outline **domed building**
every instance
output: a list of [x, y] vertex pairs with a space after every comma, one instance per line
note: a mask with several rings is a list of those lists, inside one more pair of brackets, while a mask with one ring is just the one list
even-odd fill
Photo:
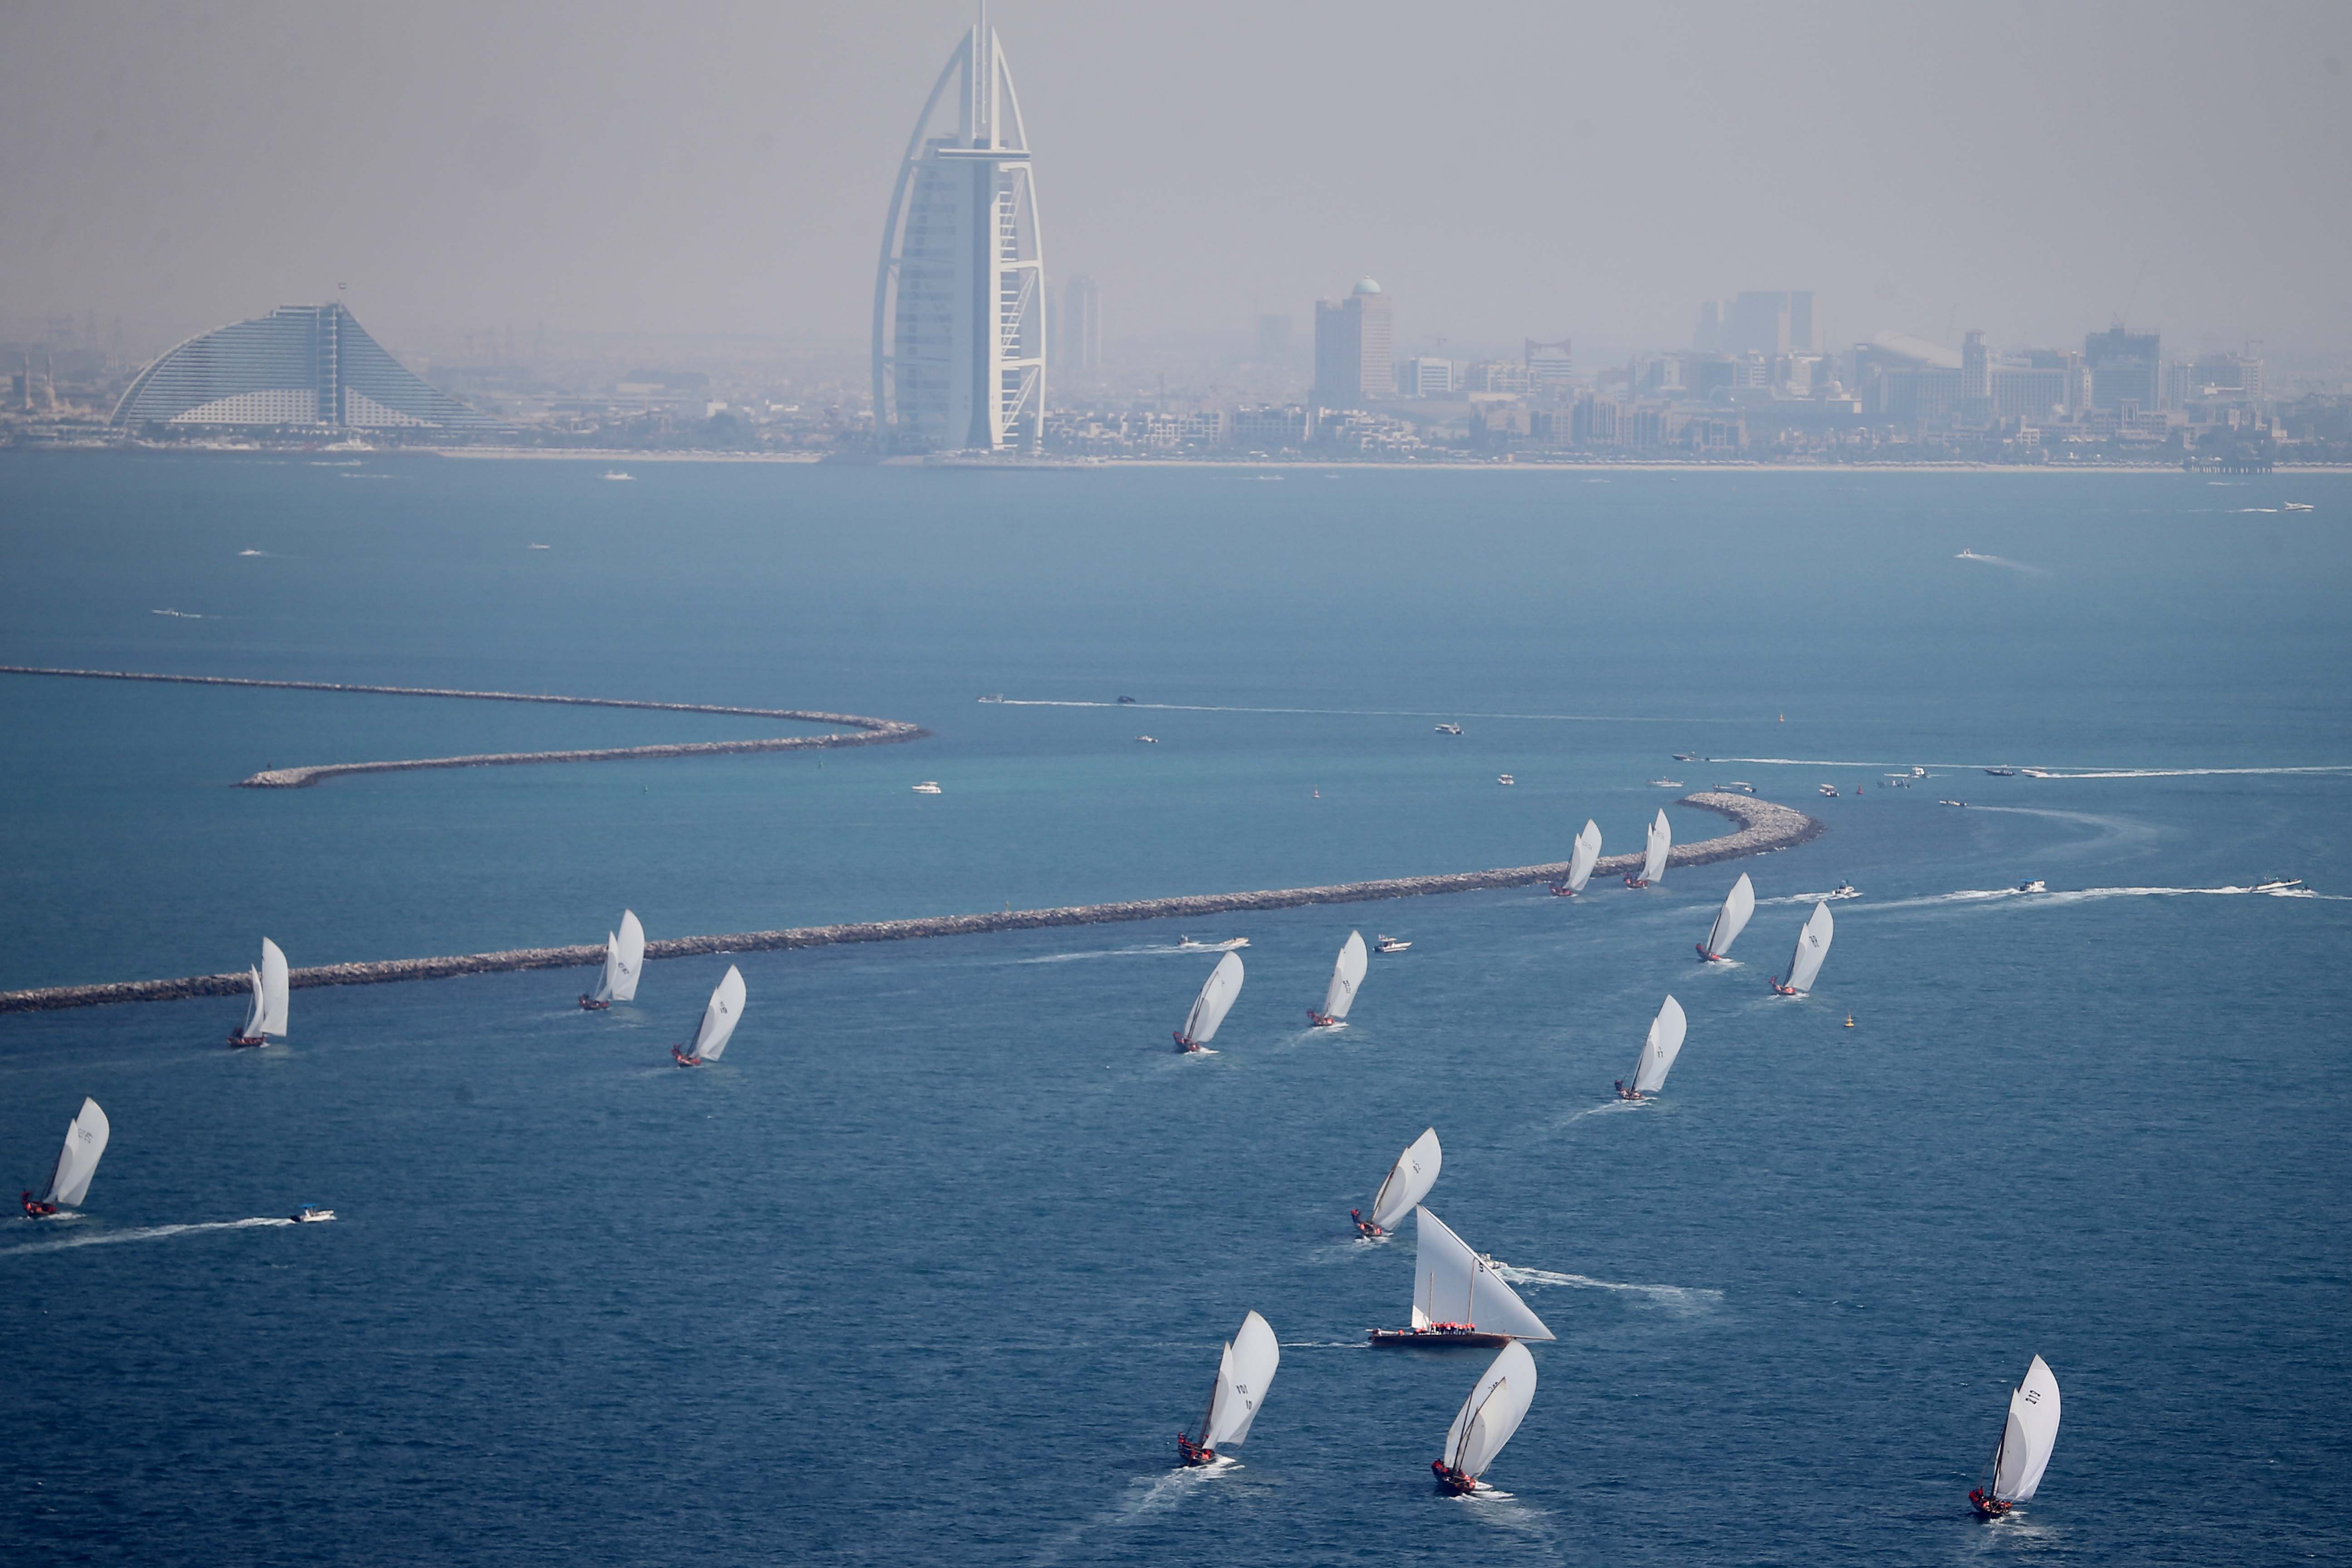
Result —
[[1374, 279], [1360, 278], [1344, 301], [1318, 300], [1316, 310], [1316, 356], [1315, 403], [1323, 408], [1360, 410], [1394, 398], [1396, 388], [1393, 344], [1393, 303]]
[[314, 306], [284, 306], [261, 318], [233, 323], [190, 339], [160, 356], [142, 370], [120, 399], [109, 421], [114, 426], [230, 426], [326, 429], [484, 429], [496, 423], [457, 398], [428, 384], [385, 353], [339, 302]]

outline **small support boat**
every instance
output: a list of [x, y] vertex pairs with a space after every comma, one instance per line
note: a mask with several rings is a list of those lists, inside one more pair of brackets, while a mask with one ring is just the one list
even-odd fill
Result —
[[1514, 774], [1507, 773], [1497, 774], [1496, 779], [1497, 784], [1503, 786], [1514, 786], [1516, 782]]
[[335, 1210], [313, 1205], [307, 1205], [289, 1217], [294, 1224], [310, 1224], [330, 1222], [336, 1219]]
[[1202, 986], [1182, 1026], [1172, 1034], [1179, 1053], [1201, 1052], [1213, 1037], [1244, 984], [1244, 964], [1236, 952], [1225, 952]]
[[1817, 793], [1825, 798], [1838, 798], [1838, 792], [1833, 785], [1825, 783], [1817, 786]]
[[1459, 723], [1439, 723], [1433, 727], [1434, 732], [1460, 737], [1464, 731]]
[[1573, 843], [1569, 872], [1565, 879], [1552, 882], [1549, 889], [1554, 896], [1568, 897], [1580, 894], [1585, 887], [1600, 854], [1601, 837], [1596, 823], [1590, 818]]
[[1660, 777], [1647, 781], [1647, 785], [1651, 787], [1678, 789], [1685, 787], [1683, 781]]
[[[1410, 1329], [1369, 1331], [1369, 1343], [1379, 1348], [1418, 1347], [1496, 1346], [1521, 1339], [1549, 1341], [1557, 1337], [1502, 1279], [1494, 1261], [1475, 1252], [1425, 1207], [1416, 1205], [1416, 1281]], [[1459, 1308], [1461, 1318], [1437, 1316]]]
[[252, 993], [246, 1021], [227, 1037], [231, 1047], [259, 1047], [267, 1045], [270, 1037], [284, 1037], [287, 1032], [289, 967], [284, 954], [275, 942], [264, 937], [260, 963], [247, 971]]
[[1996, 767], [1986, 767], [1981, 770], [1990, 776], [2006, 777], [2019, 776], [2020, 769], [2009, 766], [1998, 766]]
[[1816, 902], [1815, 909], [1799, 934], [1785, 981], [1775, 976], [1771, 988], [1782, 996], [1800, 996], [1808, 994], [1817, 977], [1833, 935], [1834, 922], [1825, 900]]
[[2044, 879], [2032, 879], [2018, 885], [2013, 890], [2020, 894], [2034, 894], [2044, 893], [2048, 890]]
[[913, 793], [929, 795], [940, 795], [943, 792], [940, 785], [935, 781], [921, 781], [911, 786]]
[[1483, 1373], [1449, 1427], [1443, 1456], [1430, 1465], [1441, 1489], [1453, 1496], [1471, 1496], [1477, 1490], [1480, 1478], [1517, 1430], [1531, 1403], [1538, 1379], [1532, 1357], [1522, 1343], [1509, 1342]]
[[1360, 1210], [1351, 1209], [1351, 1218], [1360, 1237], [1376, 1240], [1386, 1237], [1419, 1205], [1433, 1184], [1442, 1168], [1442, 1150], [1436, 1134], [1431, 1127], [1402, 1152], [1384, 1179], [1373, 1200], [1371, 1218], [1367, 1219]]
[[1620, 1100], [1636, 1103], [1652, 1098], [1661, 1089], [1683, 1046], [1686, 1032], [1686, 1016], [1675, 998], [1668, 994], [1650, 1027], [1630, 1087], [1622, 1079], [1614, 1083]]
[[1309, 1009], [1310, 1026], [1320, 1028], [1342, 1027], [1368, 967], [1367, 949], [1360, 932], [1352, 931], [1339, 952], [1321, 1010]]
[[1648, 830], [1643, 860], [1637, 875], [1630, 871], [1623, 879], [1628, 889], [1646, 889], [1655, 884], [1664, 874], [1671, 846], [1671, 829], [1662, 807]]
[[68, 1125], [49, 1181], [37, 1199], [28, 1188], [19, 1194], [23, 1213], [29, 1218], [54, 1218], [62, 1208], [79, 1207], [83, 1202], [110, 1136], [110, 1122], [94, 1100], [87, 1098]]
[[1411, 942], [1380, 934], [1376, 939], [1374, 948], [1376, 952], [1385, 954], [1400, 953], [1410, 949], [1413, 945]]
[[1189, 1468], [1209, 1465], [1221, 1458], [1221, 1450], [1243, 1445], [1279, 1364], [1279, 1345], [1272, 1329], [1259, 1313], [1251, 1310], [1234, 1337], [1226, 1342], [1198, 1437], [1181, 1432], [1176, 1442], [1184, 1465]]
[[1218, 942], [1200, 942], [1180, 934], [1177, 951], [1192, 952], [1228, 952], [1249, 946], [1250, 942], [1248, 938], [1239, 938]]
[[1750, 878], [1743, 872], [1732, 887], [1706, 940], [1696, 945], [1698, 955], [1703, 962], [1725, 962], [1731, 945], [1751, 918], [1755, 906], [1755, 895]]
[[2035, 1495], [2053, 1452], [2061, 1417], [2061, 1394], [2050, 1368], [2037, 1353], [2021, 1381], [2012, 1391], [2003, 1431], [1990, 1461], [1989, 1477], [1969, 1494], [1969, 1500], [1980, 1519], [1997, 1521]]
[[2253, 885], [2250, 890], [2256, 893], [2279, 893], [2301, 889], [2305, 885], [2301, 879], [2288, 879], [2268, 878]]
[[625, 910], [617, 932], [608, 932], [605, 963], [595, 988], [581, 996], [579, 1005], [584, 1010], [608, 1010], [614, 1001], [632, 1002], [638, 984], [646, 942], [644, 929], [632, 910]]
[[739, 969], [731, 964], [711, 994], [691, 1046], [673, 1046], [670, 1052], [679, 1067], [698, 1067], [720, 1058], [740, 1020], [746, 996], [746, 988]]

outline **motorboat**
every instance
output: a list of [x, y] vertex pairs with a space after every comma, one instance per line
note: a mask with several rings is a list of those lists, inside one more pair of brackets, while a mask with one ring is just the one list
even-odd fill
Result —
[[614, 1002], [633, 1001], [641, 972], [646, 942], [644, 929], [633, 911], [625, 909], [617, 931], [608, 932], [605, 963], [594, 989], [580, 997], [579, 1005], [584, 1010], [608, 1010]]
[[1177, 951], [1186, 952], [1229, 952], [1250, 946], [1250, 940], [1246, 938], [1238, 938], [1219, 942], [1200, 942], [1180, 934]]
[[2008, 777], [2019, 776], [2020, 770], [2014, 767], [2005, 766], [1983, 768], [1983, 772], [1990, 776]]
[[1679, 789], [1685, 787], [1685, 782], [1661, 777], [1646, 781], [1648, 787], [1673, 789]]
[[257, 1047], [266, 1046], [272, 1036], [282, 1039], [287, 1032], [288, 999], [289, 972], [284, 952], [266, 936], [262, 941], [261, 963], [248, 970], [250, 994], [248, 1012], [243, 1024], [229, 1036], [227, 1042], [232, 1047]]
[[634, 480], [634, 476], [625, 471], [616, 469], [607, 471], [603, 475], [603, 479], [608, 481], [626, 482]]
[[1374, 943], [1374, 951], [1383, 954], [1400, 953], [1410, 949], [1412, 944], [1410, 941], [1402, 940], [1385, 935], [1378, 935]]
[[2290, 501], [2282, 501], [2282, 510], [2289, 512], [2312, 512], [2315, 509], [2315, 503]]
[[1989, 1474], [1968, 1497], [1978, 1516], [1988, 1521], [1999, 1520], [2035, 1496], [2051, 1458], [2060, 1424], [2062, 1404], [2059, 1387], [2046, 1363], [2037, 1353], [2021, 1383], [2013, 1389], [2001, 1435], [1992, 1457]]
[[54, 1218], [61, 1209], [79, 1207], [83, 1202], [111, 1133], [109, 1120], [94, 1100], [87, 1098], [69, 1124], [48, 1181], [38, 1198], [28, 1188], [19, 1194], [23, 1213], [29, 1218]]
[[1914, 765], [1910, 771], [1910, 775], [1915, 779], [1920, 779], [1929, 776], [1926, 769], [1918, 765]]
[[2278, 893], [2302, 889], [2305, 885], [2301, 879], [2264, 879], [2252, 886], [2250, 891], [2257, 893]]
[[1829, 798], [1837, 798], [1839, 793], [1833, 785], [1827, 784], [1822, 784], [1817, 786], [1817, 793], [1822, 796]]
[[1462, 727], [1457, 723], [1439, 723], [1433, 727], [1433, 731], [1439, 733], [1458, 736], [1464, 733]]
[[1498, 1346], [1520, 1339], [1550, 1341], [1554, 1335], [1501, 1277], [1496, 1264], [1475, 1252], [1424, 1206], [1416, 1206], [1416, 1276], [1410, 1329], [1369, 1331], [1370, 1343], [1378, 1347]]
[[1583, 891], [1599, 855], [1602, 838], [1595, 822], [1589, 819], [1573, 844], [1567, 879], [1550, 883], [1549, 889], [1554, 896], [1573, 896]]
[[1662, 807], [1648, 828], [1643, 860], [1636, 874], [1629, 871], [1623, 879], [1628, 889], [1645, 889], [1651, 887], [1662, 877], [1671, 847], [1671, 829]]
[[981, 696], [975, 700], [981, 703], [1003, 703], [1005, 700], [1003, 693], [989, 693]]
[[334, 1209], [313, 1205], [306, 1205], [289, 1217], [292, 1223], [308, 1224], [330, 1222], [337, 1218]]
[[1496, 784], [1503, 786], [1513, 786], [1516, 783], [1515, 776], [1507, 772], [1496, 776]]
[[1672, 760], [1681, 763], [1687, 763], [1706, 760], [1704, 756], [1695, 753], [1672, 753]]
[[746, 997], [746, 988], [739, 969], [731, 964], [710, 996], [694, 1038], [689, 1047], [672, 1046], [672, 1056], [679, 1067], [697, 1067], [719, 1059], [739, 1023]]
[[1951, 799], [1942, 799], [1936, 803], [1939, 805], [1960, 808], [1966, 808], [1968, 803], [1962, 800]]
[[1619, 1100], [1635, 1103], [1652, 1098], [1661, 1089], [1682, 1047], [1686, 1032], [1686, 1014], [1676, 1000], [1669, 994], [1649, 1028], [1631, 1086], [1622, 1079], [1614, 1084]]
[[1751, 795], [1756, 794], [1756, 787], [1751, 782], [1730, 780], [1726, 787]]
[[1367, 948], [1359, 931], [1351, 931], [1339, 951], [1321, 1008], [1308, 1011], [1312, 1027], [1333, 1028], [1343, 1026], [1358, 989], [1368, 970]]
[[1251, 1310], [1234, 1337], [1225, 1343], [1199, 1436], [1181, 1432], [1176, 1442], [1186, 1468], [1211, 1465], [1221, 1457], [1220, 1449], [1240, 1447], [1246, 1436], [1279, 1364], [1279, 1345], [1272, 1329], [1259, 1313]]
[[1434, 1184], [1442, 1166], [1442, 1148], [1433, 1127], [1406, 1148], [1392, 1165], [1375, 1195], [1370, 1218], [1360, 1210], [1351, 1210], [1351, 1218], [1360, 1237], [1376, 1240], [1389, 1236], [1420, 1204]]
[[1744, 871], [1730, 889], [1705, 941], [1696, 945], [1699, 957], [1705, 962], [1726, 962], [1730, 946], [1752, 916], [1756, 901], [1752, 882]]
[[1821, 897], [1825, 900], [1837, 900], [1860, 897], [1859, 891], [1849, 882], [1842, 881], [1832, 889]]
[[1139, 743], [1158, 744], [1157, 737], [1148, 734], [1139, 734], [1134, 739]]
[[1825, 900], [1819, 900], [1798, 937], [1785, 980], [1777, 977], [1771, 982], [1774, 992], [1784, 996], [1801, 996], [1808, 994], [1816, 979], [1833, 936], [1834, 922]]
[[2020, 894], [2038, 894], [2047, 892], [2046, 882], [2042, 879], [2032, 879], [2018, 885], [2013, 890]]
[[921, 781], [912, 786], [912, 793], [929, 795], [940, 795], [944, 792], [937, 781]]
[[1130, 696], [1121, 694], [1117, 699], [1117, 705], [1134, 705], [1138, 700]]
[[1244, 983], [1244, 966], [1237, 953], [1228, 951], [1219, 961], [1201, 988], [1182, 1026], [1172, 1033], [1177, 1050], [1181, 1053], [1200, 1052], [1207, 1047], [1235, 999]]
[[1478, 1490], [1480, 1478], [1517, 1430], [1531, 1403], [1537, 1382], [1534, 1360], [1523, 1344], [1514, 1342], [1506, 1345], [1479, 1378], [1449, 1427], [1443, 1456], [1431, 1463], [1440, 1489], [1455, 1496], [1472, 1496]]

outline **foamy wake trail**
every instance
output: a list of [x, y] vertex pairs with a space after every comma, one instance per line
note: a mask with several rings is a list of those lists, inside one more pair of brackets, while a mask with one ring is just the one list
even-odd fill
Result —
[[2352, 764], [2331, 764], [2327, 765], [2267, 767], [2214, 767], [2163, 769], [2131, 769], [2057, 771], [2027, 767], [2023, 772], [2036, 780], [2061, 781], [2221, 776], [2339, 775], [2352, 773]]
[[1032, 700], [1005, 698], [999, 700], [999, 705], [1096, 709], [1117, 708], [1133, 710], [1213, 712], [1325, 716], [1429, 718], [1451, 721], [1468, 719], [1584, 722], [1680, 723], [1687, 721], [1677, 717], [1657, 716], [1546, 713], [1462, 710], [1371, 710], [1142, 702], [1122, 703], [1095, 700]]
[[1114, 949], [1079, 951], [1027, 957], [1013, 961], [1020, 964], [1042, 964], [1105, 958], [1148, 955], [1171, 955], [1208, 951], [1203, 949], [1184, 949], [1170, 944], [1130, 946]]
[[1496, 1271], [1508, 1283], [1573, 1288], [1637, 1295], [1685, 1312], [1703, 1311], [1721, 1303], [1725, 1296], [1721, 1289], [1602, 1280], [1580, 1275], [1502, 1265]]
[[[2026, 894], [2015, 889], [1969, 889], [1864, 904], [1862, 908], [1871, 912], [2014, 900], [2034, 905], [2066, 905], [2119, 898], [2251, 895], [2256, 890], [2252, 886], [2224, 886], [2203, 888], [2150, 887], [2091, 888]], [[2270, 896], [2298, 896], [2295, 892]], [[2324, 899], [2335, 896], [2312, 894]]]
[[186, 1235], [258, 1227], [290, 1226], [297, 1222], [288, 1217], [258, 1216], [233, 1221], [161, 1226], [124, 1231], [68, 1236], [0, 1249], [0, 1257], [50, 1252], [86, 1247], [165, 1239]]
[[2051, 575], [2047, 569], [2007, 558], [1974, 552], [1964, 552], [1955, 558], [2000, 567], [2024, 574], [2039, 576]]

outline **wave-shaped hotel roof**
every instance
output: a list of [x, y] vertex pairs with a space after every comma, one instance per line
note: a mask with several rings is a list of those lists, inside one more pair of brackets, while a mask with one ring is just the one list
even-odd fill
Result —
[[486, 427], [495, 423], [465, 403], [430, 385], [383, 351], [340, 303], [280, 307], [265, 316], [227, 325], [186, 341], [160, 356], [139, 374], [118, 403], [110, 422], [117, 426], [143, 425], [340, 427], [359, 429]]

